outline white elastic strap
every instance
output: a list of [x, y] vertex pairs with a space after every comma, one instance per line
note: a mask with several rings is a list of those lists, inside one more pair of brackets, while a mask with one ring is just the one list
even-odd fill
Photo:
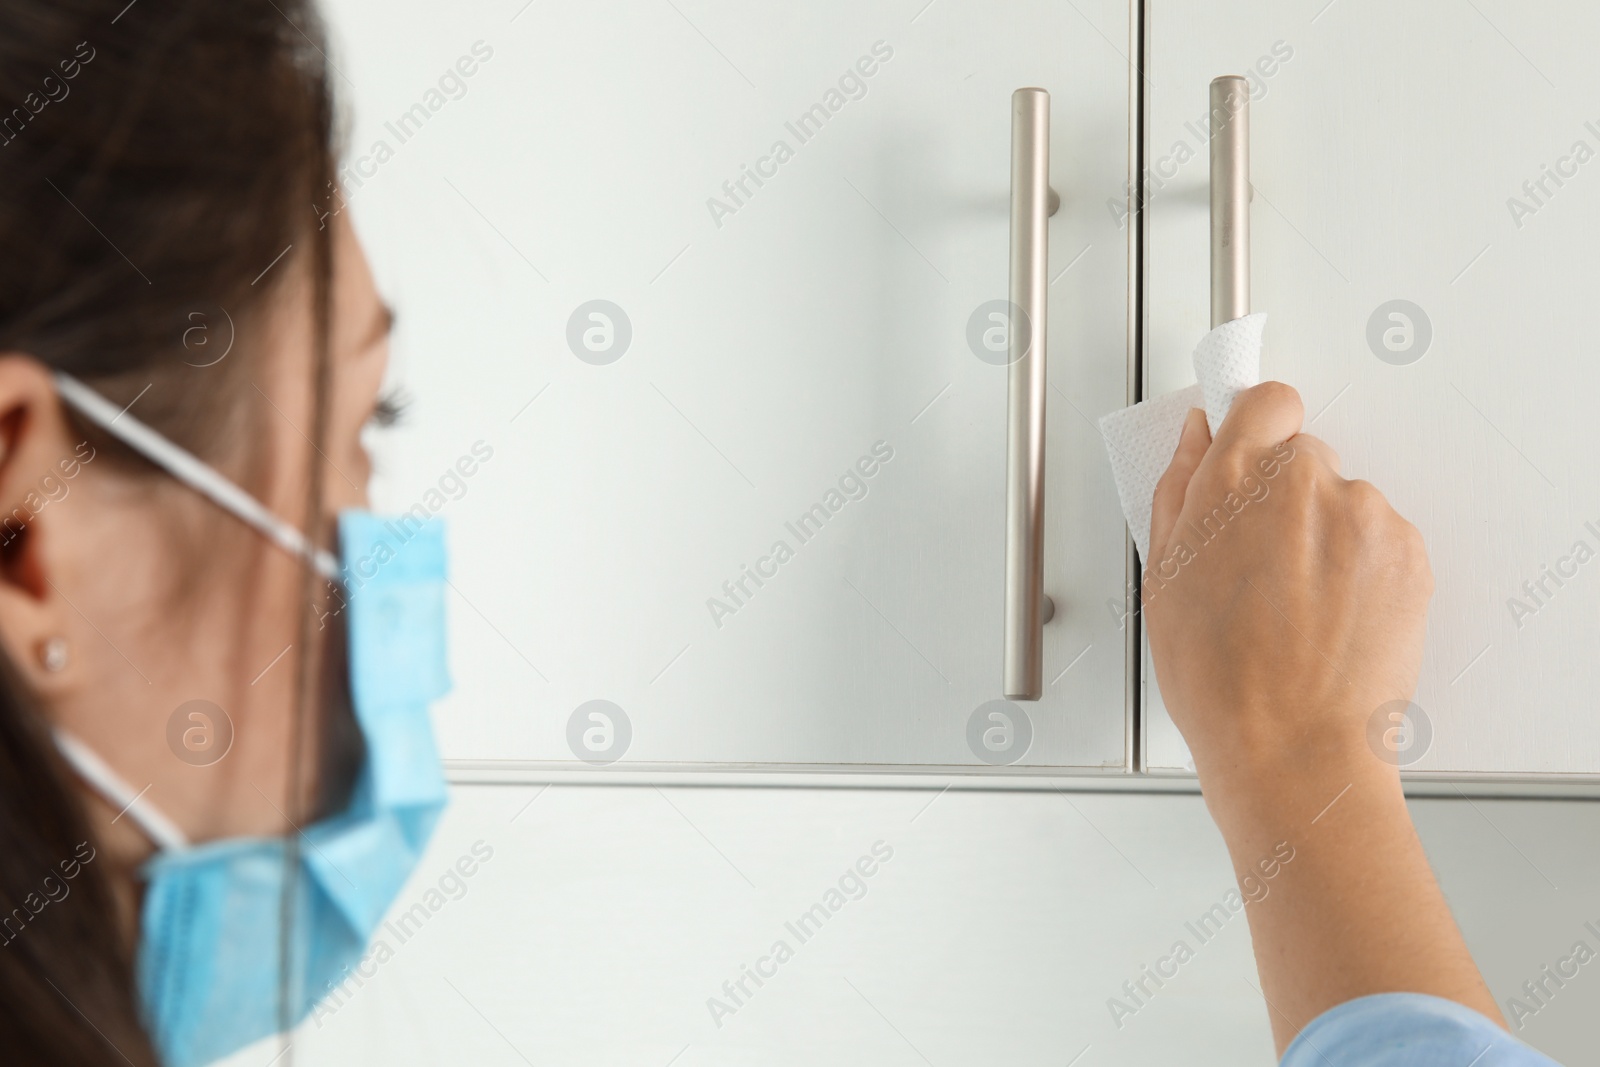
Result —
[[63, 400], [88, 419], [261, 533], [292, 554], [311, 561], [318, 571], [331, 580], [339, 580], [339, 567], [332, 554], [311, 544], [297, 528], [276, 516], [248, 493], [202, 461], [114, 405], [92, 389], [63, 372], [57, 371], [54, 376], [57, 388]]
[[91, 749], [65, 731], [55, 729], [54, 739], [58, 749], [79, 775], [109, 803], [119, 810], [119, 817], [126, 814], [162, 851], [174, 851], [188, 848], [189, 842], [182, 830], [143, 796], [143, 791], [136, 791]]

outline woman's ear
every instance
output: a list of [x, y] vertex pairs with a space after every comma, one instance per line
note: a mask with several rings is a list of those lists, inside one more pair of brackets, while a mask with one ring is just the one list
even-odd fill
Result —
[[62, 587], [62, 573], [74, 570], [75, 523], [65, 521], [64, 507], [97, 451], [76, 431], [56, 393], [50, 369], [24, 353], [0, 353], [0, 645], [37, 691], [47, 695], [70, 683], [74, 654], [94, 630], [74, 609]]

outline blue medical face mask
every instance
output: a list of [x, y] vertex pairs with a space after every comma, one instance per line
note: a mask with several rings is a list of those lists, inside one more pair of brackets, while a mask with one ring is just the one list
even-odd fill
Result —
[[[145, 1019], [165, 1065], [199, 1067], [279, 1030], [280, 1018], [298, 1023], [353, 967], [418, 861], [447, 799], [428, 714], [428, 705], [448, 690], [444, 614], [445, 555], [442, 524], [406, 518], [385, 522], [365, 512], [347, 511], [338, 517], [343, 566], [224, 477], [69, 376], [57, 374], [57, 391], [72, 408], [314, 566], [343, 589], [323, 625], [345, 625], [351, 702], [366, 751], [345, 810], [303, 829], [293, 869], [287, 839], [248, 837], [190, 845], [181, 830], [80, 740], [58, 731], [57, 746], [81, 776], [138, 825], [161, 850], [146, 863], [137, 972]], [[293, 878], [289, 971], [280, 969], [280, 935], [286, 878]]]

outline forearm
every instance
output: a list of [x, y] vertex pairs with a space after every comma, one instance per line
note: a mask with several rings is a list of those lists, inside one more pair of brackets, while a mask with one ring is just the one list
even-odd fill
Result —
[[1202, 768], [1202, 784], [1237, 871], [1243, 876], [1284, 841], [1294, 850], [1292, 862], [1283, 865], [1271, 883], [1271, 893], [1247, 908], [1262, 987], [1280, 1056], [1296, 1034], [1321, 1012], [1357, 997], [1384, 992], [1420, 992], [1454, 1000], [1504, 1024], [1454, 922], [1411, 823], [1396, 771], [1358, 744], [1359, 750], [1323, 752], [1308, 760], [1264, 761], [1264, 766]]

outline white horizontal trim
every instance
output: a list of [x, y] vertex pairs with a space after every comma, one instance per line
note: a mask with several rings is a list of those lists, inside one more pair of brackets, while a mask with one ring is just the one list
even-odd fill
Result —
[[[939, 790], [1110, 793], [1200, 794], [1198, 779], [1187, 773], [1131, 773], [1121, 770], [944, 766], [912, 768], [876, 765], [662, 764], [627, 763], [593, 768], [567, 761], [445, 759], [447, 780], [456, 785], [580, 785], [766, 788]], [[1491, 799], [1503, 798], [1600, 800], [1600, 774], [1511, 775], [1410, 772], [1402, 776], [1408, 797]]]

